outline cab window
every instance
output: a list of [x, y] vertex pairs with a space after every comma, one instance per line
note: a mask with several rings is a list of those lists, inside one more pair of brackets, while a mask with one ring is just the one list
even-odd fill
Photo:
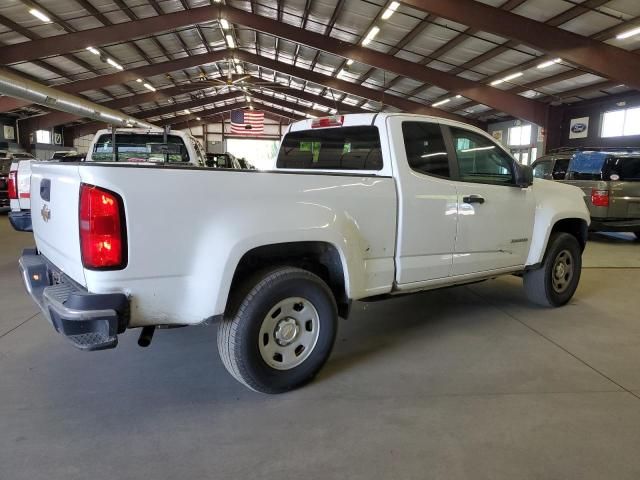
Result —
[[[122, 133], [116, 133], [115, 157], [116, 161], [127, 162], [148, 162], [152, 163], [169, 162], [189, 162], [189, 155], [185, 144], [179, 136], [167, 135], [167, 143], [163, 144], [163, 136], [154, 134]], [[106, 162], [113, 161], [113, 134], [104, 134], [96, 141], [92, 155], [93, 160], [99, 162]]]
[[289, 168], [296, 169], [358, 170], [381, 170], [383, 166], [379, 132], [376, 126], [354, 126], [353, 127], [331, 128], [297, 131], [288, 133], [284, 138], [280, 148], [277, 160], [277, 167], [283, 169]]
[[507, 185], [515, 184], [514, 173], [514, 160], [495, 143], [491, 140], [477, 133], [462, 129], [450, 127], [452, 138], [458, 164], [459, 180], [467, 182]]
[[450, 173], [449, 158], [440, 125], [439, 124], [424, 122], [403, 122], [402, 125], [403, 136], [408, 164], [413, 170], [423, 174], [447, 178], [450, 177]]

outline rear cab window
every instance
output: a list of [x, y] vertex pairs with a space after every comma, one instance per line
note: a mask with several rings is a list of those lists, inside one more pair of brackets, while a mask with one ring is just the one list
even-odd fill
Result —
[[306, 130], [289, 132], [284, 138], [280, 147], [276, 164], [278, 169], [332, 170], [361, 170], [374, 172], [382, 170], [383, 166], [380, 137], [378, 127], [366, 125]]
[[[174, 135], [167, 135], [167, 143], [163, 145], [163, 136], [155, 134], [133, 133], [116, 133], [116, 162], [178, 163], [186, 163], [190, 162], [188, 150], [181, 137]], [[113, 138], [111, 134], [102, 134], [95, 143], [92, 155], [92, 160], [98, 162], [110, 162], [114, 160], [113, 151]]]

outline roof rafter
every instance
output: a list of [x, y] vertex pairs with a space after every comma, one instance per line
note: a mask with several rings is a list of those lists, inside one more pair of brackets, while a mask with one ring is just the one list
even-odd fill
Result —
[[608, 78], [614, 79], [634, 88], [640, 89], [640, 56], [616, 47], [537, 21], [472, 0], [458, 0], [454, 2], [444, 2], [440, 0], [402, 0], [402, 4], [457, 22], [488, 32], [500, 35], [574, 63]]
[[0, 62], [7, 62], [8, 58], [20, 59], [20, 55], [33, 56], [42, 56], [59, 51], [60, 46], [68, 44], [69, 37], [73, 38], [73, 49], [81, 47], [90, 40], [97, 45], [129, 39], [133, 37], [207, 21], [224, 16], [229, 21], [269, 34], [276, 32], [279, 37], [345, 58], [351, 58], [362, 63], [437, 85], [479, 102], [541, 125], [546, 121], [546, 105], [453, 75], [373, 50], [308, 31], [264, 17], [227, 6], [201, 7], [193, 9], [111, 26], [107, 28], [103, 27], [57, 37], [54, 43], [48, 38], [43, 50], [39, 55], [33, 51], [34, 43], [39, 41], [27, 42], [6, 48], [0, 54]]

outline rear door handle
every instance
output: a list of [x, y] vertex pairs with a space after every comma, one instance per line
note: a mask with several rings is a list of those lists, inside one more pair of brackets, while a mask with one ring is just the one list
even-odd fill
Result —
[[468, 204], [477, 203], [482, 204], [486, 201], [485, 200], [481, 195], [474, 194], [472, 195], [464, 196], [463, 198], [463, 202]]

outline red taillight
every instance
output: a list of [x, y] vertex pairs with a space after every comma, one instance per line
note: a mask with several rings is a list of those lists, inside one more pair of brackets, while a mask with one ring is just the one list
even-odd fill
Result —
[[14, 171], [10, 171], [8, 179], [8, 195], [10, 199], [18, 199], [17, 175], [17, 170], [12, 170]]
[[591, 197], [591, 201], [594, 206], [601, 207], [609, 207], [609, 190], [604, 190], [592, 189]]
[[121, 200], [118, 195], [91, 185], [82, 184], [80, 192], [79, 220], [82, 261], [85, 268], [95, 269], [112, 268], [124, 268], [126, 262], [125, 255], [126, 246], [125, 241], [124, 218], [121, 218]]

